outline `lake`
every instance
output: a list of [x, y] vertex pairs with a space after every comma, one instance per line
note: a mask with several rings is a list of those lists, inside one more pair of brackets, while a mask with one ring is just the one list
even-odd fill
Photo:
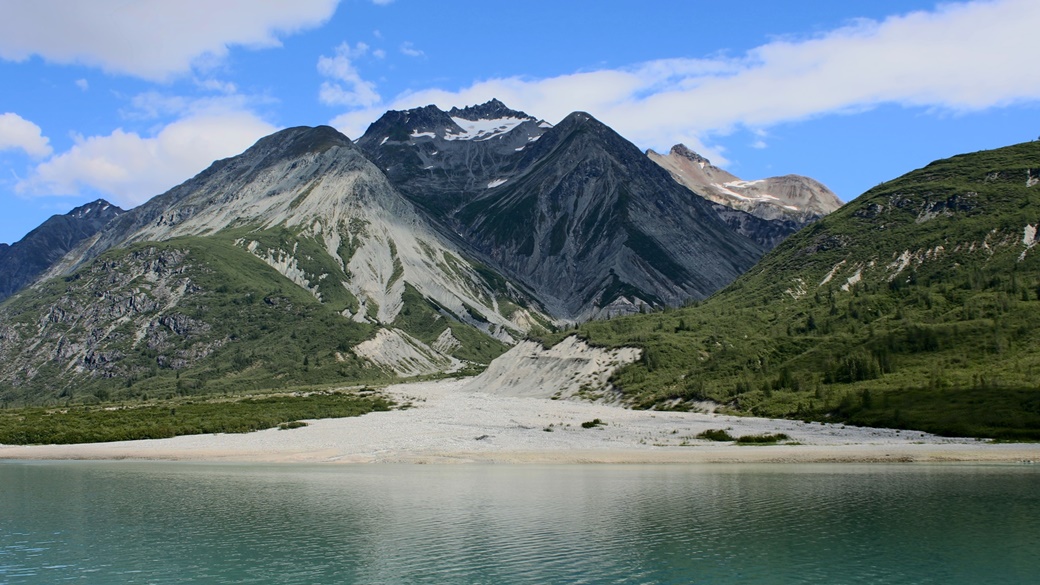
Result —
[[1040, 465], [718, 465], [604, 466], [444, 465], [273, 466], [120, 462], [0, 462], [0, 584], [84, 583], [336, 584], [755, 583], [983, 584], [1036, 583], [1040, 573]]

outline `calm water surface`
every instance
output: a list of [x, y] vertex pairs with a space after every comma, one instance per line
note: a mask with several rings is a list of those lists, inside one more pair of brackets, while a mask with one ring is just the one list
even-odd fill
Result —
[[512, 583], [908, 583], [963, 584], [1040, 582], [1040, 469], [1034, 466], [900, 466], [798, 465], [776, 466], [510, 466], [506, 465], [301, 467], [120, 463], [0, 463], [0, 583], [167, 584]]

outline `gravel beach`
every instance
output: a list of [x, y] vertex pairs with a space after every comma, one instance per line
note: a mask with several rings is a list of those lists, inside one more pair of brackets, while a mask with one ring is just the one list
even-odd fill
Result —
[[[970, 439], [951, 439], [918, 432], [721, 415], [631, 410], [611, 405], [538, 397], [491, 394], [473, 390], [473, 380], [447, 380], [391, 386], [384, 391], [406, 408], [351, 418], [309, 421], [308, 426], [291, 430], [269, 430], [251, 433], [185, 436], [168, 439], [73, 445], [0, 446], [0, 459], [78, 460], [117, 459], [232, 462], [379, 463], [681, 463], [736, 462], [1040, 462], [1040, 444], [996, 444]], [[761, 446], [714, 442], [695, 438], [706, 429], [723, 429], [735, 437], [768, 433], [785, 433], [791, 439], [783, 444]], [[598, 419], [604, 424], [584, 429], [582, 423]]]

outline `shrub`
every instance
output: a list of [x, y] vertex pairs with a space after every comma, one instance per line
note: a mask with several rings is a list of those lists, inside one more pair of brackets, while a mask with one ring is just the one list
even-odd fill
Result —
[[597, 427], [598, 426], [605, 426], [606, 422], [605, 424], [601, 419], [597, 418], [592, 420], [581, 423], [582, 428], [588, 429]]
[[736, 440], [725, 430], [721, 429], [708, 429], [698, 434], [696, 437], [702, 439], [713, 441], [727, 442]]
[[766, 434], [752, 435], [745, 435], [740, 437], [736, 440], [738, 444], [770, 444], [790, 439], [790, 437], [783, 433], [774, 433], [776, 434], [764, 433]]

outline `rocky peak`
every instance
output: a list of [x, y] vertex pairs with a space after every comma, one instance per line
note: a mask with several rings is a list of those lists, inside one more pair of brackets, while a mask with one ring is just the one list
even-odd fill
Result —
[[698, 163], [702, 163], [705, 165], [711, 165], [710, 160], [702, 156], [696, 152], [688, 148], [685, 144], [680, 143], [673, 146], [670, 150], [670, 154], [676, 156]]
[[91, 238], [118, 216], [124, 214], [124, 210], [101, 199], [76, 208], [66, 214], [53, 216], [13, 245], [0, 244], [0, 302], [30, 283], [48, 267], [83, 241]]
[[277, 160], [287, 158], [295, 158], [310, 153], [322, 153], [334, 147], [345, 147], [352, 146], [350, 139], [335, 129], [329, 126], [321, 126], [313, 127], [302, 126], [284, 129], [261, 139], [239, 156], [246, 158]]
[[[748, 181], [743, 180], [711, 164], [709, 160], [681, 144], [674, 145], [667, 156], [659, 154], [652, 150], [646, 152], [648, 157], [670, 173], [675, 180], [697, 194], [715, 203], [734, 209], [744, 211], [765, 220], [786, 222], [789, 233], [841, 207], [841, 201], [824, 185], [813, 179], [798, 175], [788, 175]], [[771, 231], [765, 241], [750, 234], [745, 234], [770, 247], [778, 242], [777, 235]], [[730, 215], [719, 209], [723, 217]]]
[[509, 108], [502, 102], [497, 99], [493, 99], [483, 104], [471, 106], [462, 108], [454, 107], [447, 113], [451, 117], [455, 117], [473, 121], [480, 120], [490, 120], [508, 118], [535, 120], [535, 118], [521, 111], [513, 110]]
[[113, 205], [103, 199], [98, 199], [90, 203], [75, 208], [66, 214], [68, 217], [78, 219], [85, 219], [92, 214], [95, 216], [102, 215], [106, 216], [105, 221], [124, 212], [121, 208]]
[[463, 129], [446, 113], [432, 104], [424, 107], [405, 110], [390, 110], [369, 126], [365, 133], [358, 141], [358, 145], [364, 148], [378, 147], [388, 141], [399, 142], [408, 142], [418, 135], [428, 134], [438, 136], [462, 133]]

